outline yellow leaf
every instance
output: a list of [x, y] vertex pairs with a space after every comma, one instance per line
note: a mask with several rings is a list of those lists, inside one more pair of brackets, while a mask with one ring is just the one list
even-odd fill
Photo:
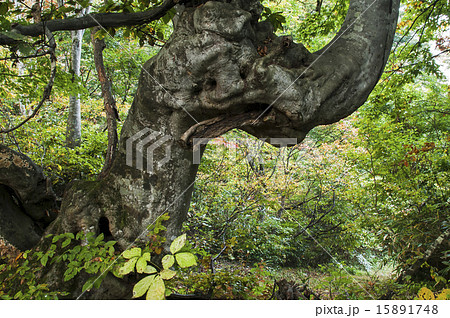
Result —
[[133, 298], [138, 298], [145, 294], [148, 290], [151, 285], [152, 287], [153, 281], [154, 283], [155, 276], [147, 276], [141, 280], [134, 286], [133, 291]]
[[437, 297], [435, 298], [438, 300], [450, 300], [450, 289], [444, 289], [440, 294], [439, 293]]
[[163, 280], [169, 280], [173, 278], [176, 274], [176, 272], [169, 269], [165, 269], [161, 271], [160, 275]]
[[423, 287], [419, 290], [418, 295], [418, 299], [421, 300], [435, 300], [435, 297], [432, 291], [426, 287]]
[[146, 298], [148, 300], [163, 300], [165, 297], [165, 286], [164, 282], [161, 277], [157, 275], [152, 282], [148, 290]]

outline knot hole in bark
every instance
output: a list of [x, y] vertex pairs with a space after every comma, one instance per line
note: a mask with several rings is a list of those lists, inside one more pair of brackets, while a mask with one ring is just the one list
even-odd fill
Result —
[[103, 234], [104, 236], [104, 240], [106, 241], [113, 240], [113, 236], [110, 230], [109, 223], [109, 221], [107, 217], [102, 216], [102, 217], [99, 218], [98, 224], [98, 228], [99, 232], [98, 235]]
[[217, 81], [213, 78], [210, 78], [206, 80], [204, 84], [204, 89], [208, 91], [211, 91], [216, 89], [217, 85]]

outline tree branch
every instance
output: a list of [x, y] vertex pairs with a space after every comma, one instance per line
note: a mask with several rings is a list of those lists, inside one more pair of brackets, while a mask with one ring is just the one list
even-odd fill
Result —
[[111, 82], [107, 76], [103, 60], [103, 51], [106, 46], [104, 39], [99, 39], [95, 37], [96, 33], [102, 29], [98, 26], [93, 28], [92, 36], [92, 40], [95, 66], [97, 71], [99, 81], [101, 84], [101, 88], [107, 120], [108, 140], [108, 145], [105, 163], [101, 172], [99, 178], [103, 178], [108, 174], [114, 160], [118, 144], [117, 125], [117, 120], [119, 118], [116, 106], [116, 102], [112, 93], [112, 86]]
[[[407, 65], [402, 65], [394, 69], [388, 70], [383, 71], [386, 73], [393, 73], [405, 68], [417, 65], [422, 62], [415, 62], [417, 63], [405, 64]], [[441, 51], [441, 52], [430, 57], [430, 59], [433, 59], [438, 57], [443, 54], [450, 52], [450, 49], [445, 49], [447, 50]]]
[[[300, 230], [295, 234], [294, 234], [293, 238], [297, 238], [297, 237], [305, 232], [310, 228], [311, 228], [317, 224], [326, 216], [334, 210], [336, 204], [335, 197], [335, 193], [333, 190], [333, 197], [331, 207], [327, 211], [322, 213], [322, 214], [318, 219], [314, 219], [310, 221], [308, 225]], [[317, 205], [318, 203], [321, 199], [321, 194], [316, 202], [315, 209], [314, 209], [317, 214]], [[326, 231], [331, 230], [335, 228], [341, 224], [339, 224]]]
[[187, 130], [181, 137], [181, 141], [185, 143], [188, 146], [192, 146], [194, 138], [214, 138], [219, 136], [223, 134], [232, 129], [237, 128], [248, 125], [256, 125], [262, 120], [260, 111], [254, 111], [235, 115], [230, 115], [220, 116], [210, 119], [201, 122], [196, 124]]
[[[71, 31], [85, 29], [97, 26], [100, 26], [104, 28], [129, 26], [145, 24], [161, 18], [179, 1], [176, 0], [167, 0], [159, 6], [146, 11], [133, 13], [102, 13], [90, 14], [84, 17], [67, 19], [56, 19], [28, 25], [23, 25], [17, 24], [12, 26], [12, 31], [22, 35], [35, 37], [43, 34], [46, 27], [50, 32], [59, 31]], [[0, 45], [14, 45], [21, 41], [11, 38], [4, 34], [0, 34]]]

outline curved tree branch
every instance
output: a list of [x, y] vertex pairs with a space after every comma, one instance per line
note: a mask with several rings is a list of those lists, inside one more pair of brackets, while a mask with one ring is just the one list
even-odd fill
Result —
[[[322, 101], [322, 111], [329, 113], [321, 124], [327, 124], [340, 119], [350, 114], [363, 104], [381, 76], [389, 56], [393, 41], [399, 10], [399, 0], [352, 0], [343, 26], [334, 39], [317, 54], [321, 54], [320, 63], [327, 71], [328, 84], [318, 90], [327, 98]], [[341, 86], [334, 81], [339, 80], [345, 83], [346, 87]], [[330, 95], [330, 90], [334, 91]]]
[[[17, 24], [12, 26], [12, 31], [22, 35], [35, 37], [44, 34], [45, 27], [52, 32], [59, 31], [69, 31], [85, 29], [97, 26], [100, 26], [104, 28], [115, 27], [129, 26], [145, 24], [163, 17], [171, 8], [175, 6], [178, 1], [174, 0], [167, 0], [159, 6], [146, 11], [133, 13], [102, 13], [90, 14], [84, 17], [67, 19], [56, 19], [28, 25], [23, 25]], [[4, 34], [0, 34], [0, 45], [13, 45], [21, 41], [13, 39]]]
[[254, 111], [252, 112], [239, 114], [237, 115], [226, 115], [217, 117], [200, 122], [193, 126], [189, 129], [182, 135], [180, 139], [187, 147], [191, 147], [193, 144], [193, 138], [205, 138], [212, 139], [217, 137], [233, 129], [242, 127], [247, 125], [254, 124], [255, 121], [262, 121], [261, 115], [261, 111]]
[[399, 0], [352, 0], [344, 24], [333, 40], [322, 49], [314, 53], [305, 52], [304, 48], [294, 43], [285, 47], [283, 52], [276, 57], [270, 57], [270, 53], [256, 65], [255, 69], [258, 82], [263, 78], [264, 86], [272, 88], [261, 96], [272, 103], [268, 105], [276, 115], [278, 124], [271, 123], [265, 126], [244, 128], [250, 133], [258, 137], [270, 137], [274, 134], [285, 137], [297, 137], [299, 141], [315, 126], [333, 123], [351, 114], [364, 103], [381, 76], [389, 55], [393, 40], [399, 9]]
[[[190, 126], [185, 130], [184, 141], [189, 134], [194, 138], [204, 135], [203, 130], [220, 132], [223, 128], [223, 119], [246, 113], [250, 116], [256, 110], [261, 114], [253, 121], [247, 123], [244, 117], [234, 125], [259, 138], [296, 138], [299, 143], [311, 129], [319, 125], [330, 124], [348, 116], [364, 103], [381, 76], [392, 46], [399, 9], [399, 0], [352, 0], [344, 24], [334, 39], [320, 51], [311, 53], [303, 45], [293, 42], [290, 37], [276, 37], [269, 22], [257, 22], [261, 16], [257, 1], [250, 1], [245, 5], [236, 0], [231, 3], [212, 1], [196, 8], [188, 8], [183, 12], [177, 26], [184, 32], [175, 32], [166, 49], [149, 63], [148, 73], [155, 74], [150, 77], [143, 76], [144, 85], [151, 88], [168, 109], [180, 109], [180, 105], [200, 122], [202, 127]], [[231, 19], [237, 20], [233, 27], [228, 23]], [[221, 118], [216, 122], [209, 122], [215, 118]], [[154, 80], [164, 85], [155, 85]]]

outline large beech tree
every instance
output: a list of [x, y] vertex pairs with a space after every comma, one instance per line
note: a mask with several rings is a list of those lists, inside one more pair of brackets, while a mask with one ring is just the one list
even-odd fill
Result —
[[[392, 45], [399, 9], [399, 0], [352, 0], [343, 27], [330, 43], [317, 52], [310, 52], [301, 44], [294, 43], [290, 37], [275, 36], [270, 22], [260, 22], [262, 7], [259, 0], [187, 1], [166, 1], [158, 7], [140, 13], [100, 13], [79, 18], [55, 20], [29, 25], [12, 25], [12, 32], [30, 36], [41, 36], [45, 30], [49, 32], [83, 29], [100, 25], [105, 28], [148, 23], [163, 16], [175, 5], [179, 5], [173, 34], [158, 54], [143, 65], [136, 95], [122, 130], [118, 152], [109, 174], [99, 181], [77, 183], [66, 193], [59, 216], [48, 229], [53, 232], [102, 231], [107, 218], [110, 234], [125, 248], [145, 234], [146, 227], [162, 214], [168, 212], [170, 216], [167, 233], [169, 239], [177, 235], [187, 214], [198, 165], [193, 162], [195, 138], [214, 138], [233, 128], [239, 128], [279, 146], [278, 138], [295, 138], [299, 143], [314, 126], [333, 123], [349, 115], [364, 103], [381, 76]], [[18, 45], [20, 38], [1, 34], [0, 45]], [[142, 163], [135, 159], [138, 151], [142, 151], [144, 166], [150, 161], [150, 169], [138, 169]], [[144, 143], [153, 145], [152, 152], [141, 149]], [[145, 132], [151, 133], [148, 138], [138, 139]], [[157, 140], [164, 140], [164, 144], [156, 144]]]

